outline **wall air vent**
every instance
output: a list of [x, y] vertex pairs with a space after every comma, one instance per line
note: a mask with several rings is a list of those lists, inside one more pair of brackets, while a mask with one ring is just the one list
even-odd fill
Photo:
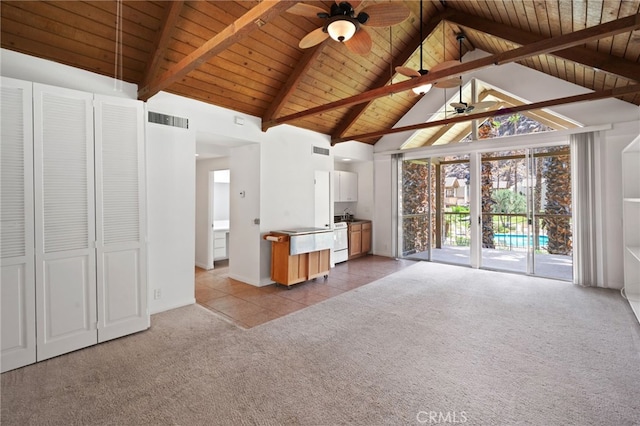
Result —
[[313, 152], [314, 154], [318, 154], [328, 156], [330, 152], [328, 148], [324, 148], [315, 146], [313, 146]]
[[148, 122], [187, 129], [188, 129], [188, 119], [159, 113], [150, 111], [148, 113]]

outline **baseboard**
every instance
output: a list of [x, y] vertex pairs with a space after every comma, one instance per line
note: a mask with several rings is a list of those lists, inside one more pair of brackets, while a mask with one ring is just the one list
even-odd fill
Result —
[[262, 280], [258, 282], [254, 281], [242, 276], [240, 276], [236, 274], [229, 273], [228, 276], [233, 279], [238, 281], [258, 287], [260, 287], [268, 285], [274, 282], [271, 281], [269, 282], [263, 282]]
[[167, 311], [186, 306], [191, 305], [196, 303], [196, 302], [195, 298], [191, 298], [184, 301], [179, 302], [170, 304], [171, 305], [164, 305], [158, 308], [151, 310], [150, 313], [151, 315]]
[[640, 322], [640, 299], [628, 299], [628, 301], [635, 315], [637, 320]]
[[199, 262], [195, 262], [195, 266], [202, 269], [207, 270], [213, 269], [214, 268], [209, 268], [208, 265]]

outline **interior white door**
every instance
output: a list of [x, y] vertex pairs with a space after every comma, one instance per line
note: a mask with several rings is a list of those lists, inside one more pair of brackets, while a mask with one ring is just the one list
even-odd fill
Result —
[[32, 83], [2, 77], [0, 81], [2, 103], [0, 104], [1, 132], [0, 157], [0, 266], [1, 305], [0, 309], [1, 319], [1, 368], [3, 372], [36, 362], [35, 287], [33, 205], [33, 170]]
[[101, 342], [143, 330], [149, 327], [146, 262], [145, 222], [144, 125], [143, 102], [95, 95], [95, 165], [96, 187], [96, 240], [98, 323], [98, 341]]
[[39, 361], [97, 343], [96, 315], [95, 232], [93, 122], [93, 94], [33, 83], [34, 123], [34, 162], [36, 285], [37, 359]]
[[329, 228], [331, 225], [331, 213], [330, 209], [331, 205], [330, 200], [330, 171], [315, 171], [315, 184], [314, 188], [315, 200], [315, 222], [314, 226], [317, 228]]

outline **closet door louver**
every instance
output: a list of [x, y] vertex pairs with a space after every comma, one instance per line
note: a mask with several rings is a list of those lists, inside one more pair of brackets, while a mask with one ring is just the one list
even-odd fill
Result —
[[95, 230], [93, 124], [93, 94], [37, 84], [34, 84], [34, 158], [36, 286], [37, 357], [38, 361], [97, 343], [96, 320]]
[[96, 195], [98, 333], [100, 342], [149, 328], [149, 316], [147, 311], [145, 230], [144, 137], [144, 115], [142, 102], [100, 96], [96, 95], [95, 117]]
[[36, 362], [35, 292], [33, 206], [33, 147], [32, 124], [32, 83], [2, 77], [0, 81], [1, 90], [0, 117], [1, 140], [0, 149], [0, 233], [1, 337], [1, 362], [2, 372]]

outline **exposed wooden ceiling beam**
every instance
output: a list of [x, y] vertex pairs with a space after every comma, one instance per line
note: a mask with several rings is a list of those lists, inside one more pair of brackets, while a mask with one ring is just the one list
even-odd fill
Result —
[[293, 5], [288, 0], [270, 0], [261, 2], [205, 43], [161, 75], [140, 89], [138, 93], [139, 99], [146, 101], [152, 96], [166, 88], [206, 62], [210, 59], [246, 37], [251, 33]]
[[321, 52], [324, 45], [324, 42], [310, 49], [307, 49], [302, 58], [288, 78], [285, 84], [266, 110], [262, 118], [263, 123], [268, 122], [278, 115], [288, 100], [297, 88], [299, 83], [307, 72], [315, 63], [315, 61]]
[[164, 59], [168, 44], [173, 32], [181, 11], [184, 1], [170, 1], [163, 17], [157, 37], [154, 44], [153, 53], [150, 60], [147, 63], [140, 86], [143, 87], [147, 86], [153, 77], [158, 73], [162, 59]]
[[[426, 35], [424, 40], [421, 40], [418, 32], [407, 44], [407, 47], [393, 60], [392, 67], [394, 69], [398, 66], [405, 66], [406, 64], [420, 46], [433, 32], [443, 20], [445, 20], [454, 13], [452, 9], [449, 9], [430, 20], [423, 25], [422, 33]], [[364, 112], [368, 108], [372, 101], [356, 105], [342, 121], [338, 124], [331, 137], [342, 137]], [[372, 87], [380, 87], [385, 86], [391, 82], [390, 78], [385, 74], [378, 78]]]
[[378, 88], [347, 98], [286, 116], [274, 119], [267, 123], [263, 123], [263, 130], [274, 126], [332, 110], [356, 105], [394, 93], [405, 91], [426, 83], [432, 83], [446, 77], [459, 75], [490, 66], [504, 64], [520, 60], [529, 57], [565, 49], [591, 41], [621, 33], [628, 32], [640, 28], [640, 14], [619, 19], [564, 35], [541, 40], [509, 51], [489, 56], [441, 70], [432, 72], [423, 76], [398, 83]]
[[[552, 55], [563, 59], [581, 64], [590, 68], [597, 69], [631, 80], [636, 81], [640, 81], [640, 63], [634, 62], [589, 49], [582, 46], [577, 46], [553, 52]], [[515, 28], [503, 25], [498, 25], [494, 22], [483, 19], [458, 11], [446, 19], [450, 22], [466, 28], [484, 33], [514, 43], [521, 45], [525, 45], [543, 40], [544, 37]]]
[[[556, 129], [565, 129], [578, 127], [578, 125], [570, 121], [543, 110], [530, 110], [524, 114], [543, 124]], [[503, 101], [509, 107], [514, 106], [525, 105], [525, 103], [500, 91], [494, 89], [490, 89], [482, 92], [479, 97], [479, 101], [485, 100], [488, 96], [492, 96]]]
[[352, 136], [332, 140], [332, 145], [336, 143], [352, 140], [366, 140], [379, 137], [385, 135], [434, 127], [494, 116], [510, 114], [561, 105], [602, 99], [640, 92], [640, 84], [614, 88], [585, 94], [566, 97], [507, 108], [500, 110], [491, 110], [468, 115], [464, 115], [442, 120], [422, 123]]

